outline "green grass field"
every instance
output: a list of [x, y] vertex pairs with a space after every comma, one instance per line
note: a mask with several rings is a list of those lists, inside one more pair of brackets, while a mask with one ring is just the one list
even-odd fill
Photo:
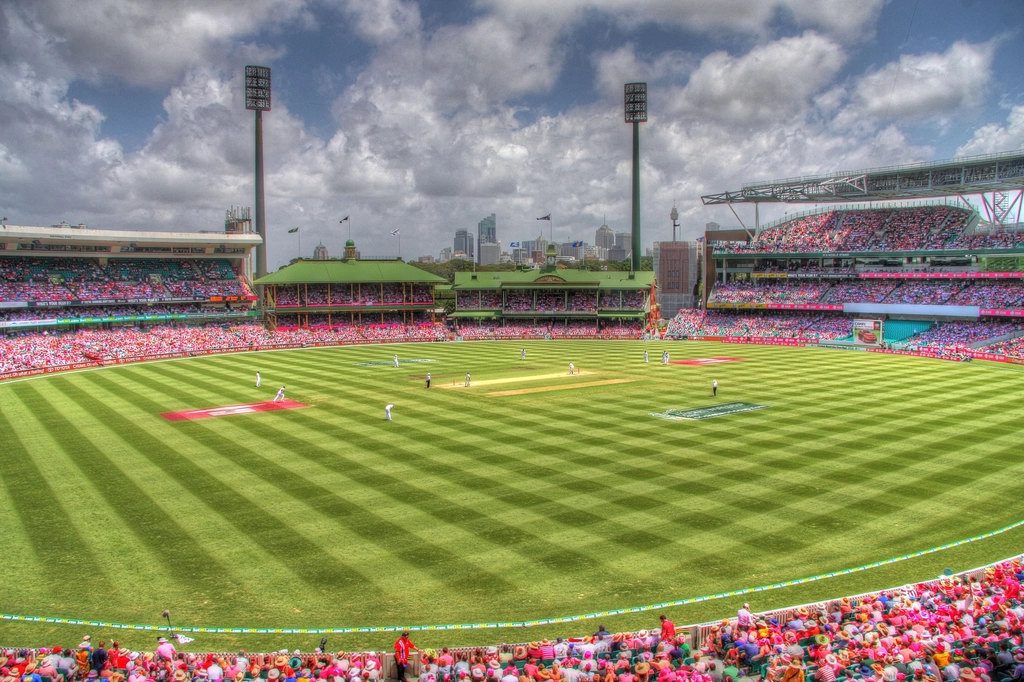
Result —
[[[125, 366], [0, 383], [0, 529], [4, 541], [0, 612], [155, 624], [166, 607], [177, 626], [298, 627], [447, 623], [545, 618], [709, 594], [851, 567], [983, 533], [1024, 518], [1021, 480], [1024, 473], [1024, 372], [1004, 367], [839, 351], [717, 344], [712, 343], [566, 342], [420, 344], [240, 354]], [[1024, 533], [1016, 530], [990, 540], [853, 576], [746, 598], [759, 609], [934, 577], [943, 567], [966, 568], [1019, 552]], [[309, 408], [181, 422], [166, 421], [159, 413], [269, 400], [280, 385]], [[417, 644], [510, 641], [594, 631], [596, 622], [533, 630], [420, 634]], [[0, 623], [0, 645], [75, 644], [86, 627]], [[320, 637], [200, 636], [191, 649], [313, 647]], [[648, 414], [737, 401], [769, 405], [767, 409], [699, 421], [669, 421]], [[678, 623], [735, 611], [735, 599], [673, 612]], [[664, 347], [673, 359], [730, 356], [744, 361], [708, 367], [659, 364]], [[330, 647], [384, 646], [390, 635], [333, 636]], [[609, 627], [651, 627], [656, 614], [608, 618]], [[154, 633], [119, 633], [123, 643], [152, 646]], [[360, 366], [390, 360], [393, 353], [432, 363]], [[394, 422], [383, 421], [386, 403], [395, 403]], [[583, 369], [578, 377], [565, 376], [570, 360]], [[252, 386], [255, 370], [263, 372], [263, 389]], [[460, 387], [468, 370], [476, 384], [468, 390]], [[424, 390], [425, 372], [433, 373], [434, 389]]]

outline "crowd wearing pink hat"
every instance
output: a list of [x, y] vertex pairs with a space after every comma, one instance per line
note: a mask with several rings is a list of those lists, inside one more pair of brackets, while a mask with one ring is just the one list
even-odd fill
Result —
[[602, 624], [592, 636], [477, 648], [417, 649], [405, 633], [395, 644], [395, 654], [380, 652], [342, 653], [283, 651], [263, 654], [179, 653], [170, 641], [161, 637], [154, 651], [126, 651], [114, 641], [109, 650], [87, 638], [75, 648], [4, 650], [0, 659], [0, 679], [9, 682], [104, 680], [111, 682], [184, 682], [258, 679], [287, 681], [374, 682], [399, 677], [420, 682], [738, 682], [758, 680], [777, 682], [1020, 682], [1024, 679], [1024, 608], [1021, 591], [1024, 570], [1019, 558], [997, 564], [972, 575], [948, 577], [873, 594], [758, 614], [745, 604], [734, 618], [681, 631], [663, 614], [657, 630], [611, 633]]

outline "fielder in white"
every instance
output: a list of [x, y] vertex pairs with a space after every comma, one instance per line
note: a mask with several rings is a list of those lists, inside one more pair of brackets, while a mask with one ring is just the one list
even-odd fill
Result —
[[399, 368], [399, 360], [397, 354], [393, 356], [393, 360], [394, 366], [395, 368]]
[[393, 404], [389, 404], [385, 406], [385, 421], [392, 421], [392, 410], [394, 406]]
[[255, 377], [255, 387], [259, 388], [260, 386], [261, 388], [261, 377], [260, 372], [257, 371]]
[[277, 393], [272, 402], [277, 402], [285, 400], [285, 391], [286, 387], [282, 386]]

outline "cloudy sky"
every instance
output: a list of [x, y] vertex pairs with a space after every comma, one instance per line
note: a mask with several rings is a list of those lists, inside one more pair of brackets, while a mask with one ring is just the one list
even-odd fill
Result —
[[[535, 237], [543, 224], [535, 218], [552, 213], [555, 239], [592, 239], [603, 219], [616, 230], [629, 229], [631, 133], [622, 120], [622, 83], [648, 81], [651, 119], [641, 128], [643, 244], [670, 237], [672, 203], [679, 207], [684, 237], [693, 238], [707, 221], [736, 224], [727, 209], [703, 208], [698, 197], [758, 180], [1017, 149], [1024, 144], [1024, 4], [1018, 0], [210, 0], [3, 0], [0, 4], [0, 212], [13, 224], [87, 223], [91, 228], [220, 230], [227, 206], [253, 204], [253, 116], [243, 108], [243, 65], [263, 64], [273, 68], [273, 110], [265, 115], [267, 214], [271, 268], [296, 255], [297, 242], [286, 230], [298, 226], [306, 253], [320, 240], [337, 253], [344, 238], [337, 221], [350, 214], [354, 237], [365, 255], [397, 254], [398, 244], [389, 232], [400, 227], [404, 257], [438, 253], [459, 227], [475, 230], [478, 220], [494, 211], [501, 242]], [[784, 213], [781, 206], [762, 211], [763, 221]]]

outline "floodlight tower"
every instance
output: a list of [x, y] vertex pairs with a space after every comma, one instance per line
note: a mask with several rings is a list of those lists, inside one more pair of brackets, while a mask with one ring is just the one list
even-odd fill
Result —
[[246, 65], [245, 70], [245, 109], [255, 111], [255, 228], [262, 240], [262, 244], [256, 247], [256, 278], [267, 275], [267, 240], [265, 214], [262, 112], [271, 110], [271, 71], [269, 67]]
[[632, 123], [633, 133], [632, 184], [632, 240], [631, 270], [640, 271], [641, 254], [640, 187], [639, 122], [647, 122], [647, 84], [640, 82], [624, 84], [624, 114], [626, 123]]

